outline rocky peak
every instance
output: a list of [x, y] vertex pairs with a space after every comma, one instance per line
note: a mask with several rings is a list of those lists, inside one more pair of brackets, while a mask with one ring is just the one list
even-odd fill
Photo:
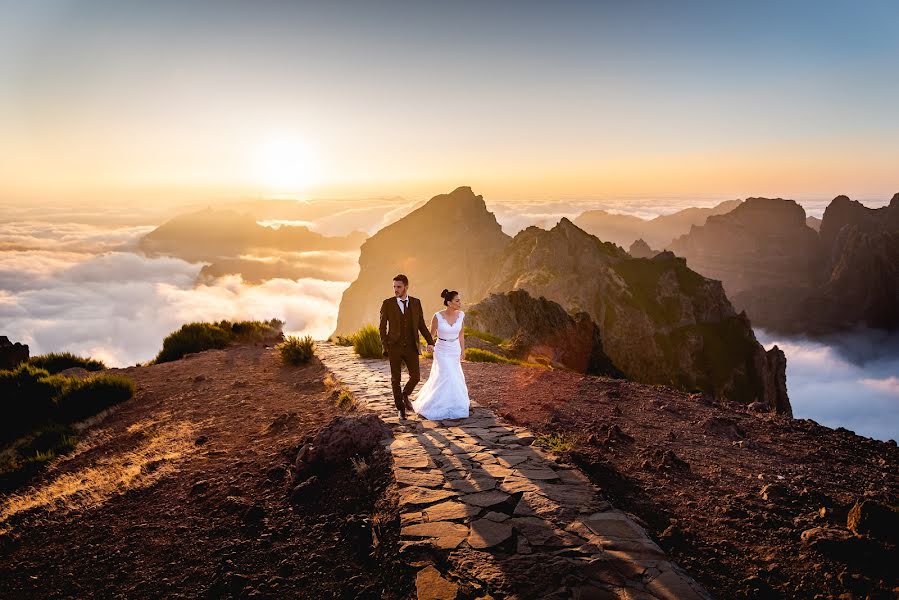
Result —
[[652, 249], [642, 238], [635, 241], [629, 248], [628, 253], [634, 258], [651, 258], [657, 255], [659, 252]]
[[713, 224], [728, 223], [742, 227], [761, 231], [787, 229], [798, 227], [805, 225], [806, 214], [802, 206], [792, 200], [779, 198], [773, 199], [758, 197], [747, 199], [729, 213], [709, 217], [706, 223], [708, 225]]
[[359, 261], [360, 269], [358, 277], [344, 292], [339, 309], [336, 333], [342, 334], [351, 333], [366, 323], [378, 323], [380, 300], [392, 294], [392, 278], [400, 272], [410, 278], [410, 293], [422, 300], [426, 318], [442, 307], [441, 289], [457, 289], [465, 302], [483, 297], [482, 285], [496, 258], [511, 238], [502, 231], [495, 217], [487, 208], [482, 196], [474, 194], [470, 187], [462, 186], [447, 194], [437, 195], [413, 212], [379, 231], [362, 244]]
[[651, 259], [636, 259], [614, 244], [604, 243], [576, 227], [565, 219], [550, 231], [530, 227], [515, 237], [496, 262], [487, 292], [502, 293], [518, 289], [526, 290], [532, 297], [543, 297], [560, 305], [570, 313], [585, 311], [601, 330], [603, 349], [615, 365], [629, 377], [640, 382], [669, 384], [682, 389], [703, 389], [716, 396], [746, 403], [760, 400], [773, 410], [789, 412], [789, 402], [785, 395], [774, 397], [780, 389], [776, 381], [785, 377], [780, 363], [767, 361], [765, 350], [757, 343], [746, 315], [736, 314], [719, 282], [707, 279], [690, 270], [683, 259], [670, 252], [663, 252]]

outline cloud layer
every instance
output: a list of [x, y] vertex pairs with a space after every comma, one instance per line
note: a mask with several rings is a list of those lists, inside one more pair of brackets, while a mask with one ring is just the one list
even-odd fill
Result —
[[873, 332], [858, 332], [824, 341], [777, 337], [757, 331], [760, 340], [767, 349], [776, 343], [787, 355], [787, 387], [796, 418], [809, 418], [830, 427], [844, 427], [861, 435], [881, 439], [899, 439], [899, 359], [899, 336]]
[[163, 337], [184, 323], [195, 320], [282, 318], [288, 333], [308, 333], [316, 337], [326, 337], [334, 329], [340, 296], [349, 283], [308, 279], [291, 280], [274, 279], [257, 286], [246, 285], [239, 276], [228, 276], [204, 285], [193, 285], [203, 263], [190, 263], [174, 258], [150, 258], [109, 247], [126, 248], [147, 228], [125, 228], [111, 229], [32, 222], [4, 226], [0, 242], [14, 240], [25, 248], [0, 250], [0, 334], [28, 344], [33, 355], [53, 351], [69, 351], [101, 359], [115, 367], [149, 360], [160, 350]]

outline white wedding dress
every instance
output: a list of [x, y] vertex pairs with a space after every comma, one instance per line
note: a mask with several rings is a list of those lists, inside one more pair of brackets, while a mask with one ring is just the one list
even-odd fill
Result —
[[433, 360], [429, 377], [412, 403], [415, 413], [429, 420], [455, 419], [468, 417], [470, 400], [460, 360], [461, 352], [461, 345], [458, 338], [463, 328], [464, 312], [459, 311], [457, 318], [451, 326], [440, 312], [436, 313], [438, 325], [438, 338], [434, 347]]

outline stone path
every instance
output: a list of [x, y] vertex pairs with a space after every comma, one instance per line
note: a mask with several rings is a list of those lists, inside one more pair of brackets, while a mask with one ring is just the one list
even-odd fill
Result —
[[316, 353], [333, 375], [364, 406], [373, 411], [394, 428], [394, 439], [389, 443], [401, 504], [403, 552], [413, 566], [422, 567], [415, 580], [419, 598], [524, 598], [639, 599], [709, 599], [709, 594], [668, 558], [635, 521], [603, 500], [599, 490], [579, 471], [556, 461], [554, 456], [531, 444], [535, 436], [524, 428], [510, 425], [473, 401], [469, 419], [433, 422], [413, 416], [400, 423], [391, 395], [389, 367], [386, 361], [359, 359], [350, 348], [319, 342]]

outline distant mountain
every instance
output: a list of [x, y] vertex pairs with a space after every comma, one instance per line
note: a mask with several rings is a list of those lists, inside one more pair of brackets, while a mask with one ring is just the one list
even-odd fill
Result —
[[696, 226], [670, 245], [677, 255], [685, 257], [689, 266], [705, 276], [720, 280], [738, 310], [745, 310], [755, 325], [782, 332], [822, 334], [860, 326], [896, 329], [899, 325], [899, 199], [898, 193], [887, 207], [872, 210], [844, 196], [836, 197], [826, 210], [818, 232], [808, 226], [804, 209], [792, 200], [751, 198], [729, 214], [709, 218], [704, 226]]
[[461, 187], [448, 194], [438, 195], [405, 217], [377, 232], [362, 245], [359, 261], [360, 271], [357, 279], [345, 290], [340, 304], [336, 330], [338, 334], [350, 333], [367, 323], [377, 324], [381, 300], [393, 295], [392, 278], [400, 272], [410, 279], [410, 294], [421, 299], [428, 323], [432, 314], [443, 307], [440, 292], [445, 288], [456, 289], [467, 304], [483, 297], [483, 283], [495, 265], [495, 260], [510, 239], [501, 229], [493, 214], [488, 211], [482, 196], [475, 195], [469, 187]]
[[899, 192], [893, 196], [889, 205], [878, 209], [870, 209], [844, 196], [836, 197], [825, 211], [820, 232], [826, 266], [821, 284], [801, 303], [797, 312], [797, 322], [805, 331], [822, 332], [852, 328], [859, 325], [889, 330], [899, 329]]
[[820, 230], [821, 223], [821, 219], [813, 216], [808, 216], [806, 219], [806, 225], [812, 229], [816, 231]]
[[326, 250], [357, 250], [367, 236], [359, 231], [343, 237], [328, 237], [312, 231], [304, 226], [283, 226], [279, 228], [266, 227], [258, 224], [255, 216], [230, 210], [207, 209], [175, 217], [142, 237], [139, 242], [139, 249], [148, 255], [163, 255], [174, 256], [190, 261], [211, 261], [221, 258], [233, 258], [259, 250], [305, 251]]
[[549, 232], [532, 226], [516, 235], [496, 264], [486, 293], [523, 289], [536, 297], [542, 296], [572, 311], [584, 311], [600, 326], [604, 350], [620, 370], [636, 381], [671, 385], [681, 389], [701, 389], [717, 397], [745, 403], [757, 401], [767, 404], [773, 412], [792, 413], [786, 391], [784, 354], [776, 347], [767, 353], [757, 341], [745, 315], [735, 313], [720, 283], [703, 277], [687, 268], [685, 261], [666, 251], [651, 259], [634, 259], [614, 244], [600, 241], [564, 218]]
[[740, 200], [723, 201], [713, 208], [689, 208], [667, 215], [663, 215], [650, 220], [628, 215], [616, 214], [601, 210], [586, 211], [572, 221], [575, 225], [604, 241], [611, 242], [623, 247], [629, 247], [636, 239], [642, 239], [652, 247], [665, 248], [675, 238], [688, 232], [691, 226], [703, 224], [709, 216], [728, 213], [740, 204]]
[[659, 254], [659, 251], [652, 249], [643, 239], [639, 239], [632, 243], [627, 252], [634, 258], [651, 258]]

